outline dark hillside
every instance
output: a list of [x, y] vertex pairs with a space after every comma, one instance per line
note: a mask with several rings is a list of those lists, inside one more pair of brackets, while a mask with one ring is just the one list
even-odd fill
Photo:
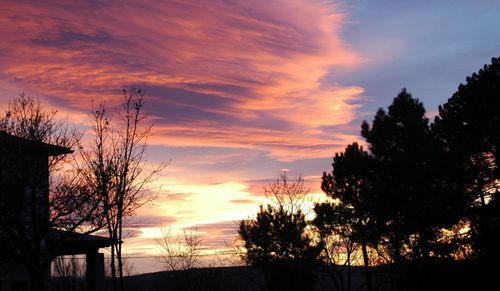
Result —
[[[244, 266], [240, 267], [205, 268], [174, 272], [163, 272], [151, 273], [127, 277], [125, 280], [127, 291], [134, 291], [172, 290], [215, 291], [249, 291], [266, 290], [264, 276], [262, 272], [252, 267]], [[489, 283], [488, 276], [495, 270], [487, 270], [476, 261], [441, 261], [443, 262], [416, 263], [405, 265], [400, 269], [403, 274], [412, 274], [400, 284], [402, 290], [412, 291], [423, 290], [488, 290]], [[376, 290], [393, 290], [389, 283], [391, 277], [396, 275], [393, 269], [389, 266], [383, 266], [373, 269]], [[353, 267], [351, 290], [366, 290], [361, 268]], [[325, 272], [320, 272], [315, 290], [335, 290], [334, 286]]]

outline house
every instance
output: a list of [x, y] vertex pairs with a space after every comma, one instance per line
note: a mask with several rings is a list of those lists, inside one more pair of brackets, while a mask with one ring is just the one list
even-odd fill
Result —
[[[113, 243], [108, 238], [91, 235], [85, 235], [52, 228], [49, 222], [50, 209], [49, 204], [49, 162], [51, 158], [71, 153], [71, 149], [17, 137], [0, 130], [0, 291], [6, 291], [29, 290], [30, 282], [47, 282], [50, 275], [50, 263], [57, 256], [65, 255], [84, 254], [86, 258], [86, 278], [88, 290], [98, 290], [102, 286], [101, 282], [104, 278], [104, 255], [98, 252], [100, 248], [108, 247]], [[42, 274], [40, 278], [32, 274]], [[41, 280], [32, 280], [37, 278]]]

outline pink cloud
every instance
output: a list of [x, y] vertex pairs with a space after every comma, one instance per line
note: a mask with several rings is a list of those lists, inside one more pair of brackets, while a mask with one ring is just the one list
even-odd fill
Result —
[[345, 145], [357, 139], [357, 135], [338, 133], [331, 133], [320, 131], [313, 133], [306, 134], [303, 130], [299, 129], [288, 130], [244, 127], [229, 125], [221, 127], [215, 122], [193, 122], [188, 125], [191, 130], [186, 130], [187, 125], [159, 125], [156, 130], [159, 133], [153, 141], [159, 144], [167, 144], [177, 146], [201, 145], [217, 147], [225, 147], [248, 148], [268, 151], [270, 156], [281, 161], [291, 161], [295, 160], [322, 157], [331, 157], [336, 151], [340, 151], [344, 149]]
[[[155, 249], [153, 237], [158, 234], [158, 226], [172, 225], [181, 229], [197, 225], [205, 246], [214, 249], [223, 248], [237, 236], [237, 221], [250, 216], [264, 197], [263, 187], [272, 183], [283, 167], [298, 169], [301, 160], [324, 158], [327, 168], [334, 153], [357, 138], [350, 124], [356, 116], [363, 88], [325, 80], [328, 73], [340, 68], [358, 66], [365, 61], [342, 40], [340, 33], [345, 17], [335, 4], [323, 0], [189, 1], [174, 1], [158, 2], [66, 2], [3, 2], [0, 13], [0, 104], [22, 91], [41, 97], [49, 102], [46, 107], [56, 107], [61, 113], [70, 112], [69, 118], [83, 126], [92, 101], [115, 105], [120, 100], [122, 87], [137, 86], [147, 90], [146, 108], [156, 125], [150, 144], [156, 148], [156, 161], [173, 158], [167, 170], [169, 176], [157, 183], [159, 197], [146, 208], [139, 209], [135, 218], [129, 221], [132, 231], [125, 247], [132, 253], [152, 254]], [[184, 160], [178, 162], [163, 145], [184, 149]], [[317, 180], [311, 179], [314, 183], [312, 192], [319, 192]]]
[[196, 230], [200, 236], [203, 245], [212, 249], [224, 249], [230, 243], [234, 240], [237, 235], [238, 225], [238, 221], [222, 221], [209, 224], [201, 224], [187, 228], [187, 230]]
[[[0, 46], [0, 73], [8, 84], [48, 98], [56, 106], [88, 111], [90, 107], [90, 99], [118, 101], [120, 88], [135, 85], [181, 91], [196, 95], [191, 99], [171, 93], [160, 93], [150, 97], [152, 106], [169, 107], [183, 118], [182, 122], [161, 112], [153, 113], [159, 121], [158, 140], [181, 146], [199, 145], [220, 147], [254, 148], [268, 152], [271, 157], [281, 160], [291, 160], [328, 156], [346, 140], [352, 141], [353, 136], [340, 132], [326, 132], [322, 127], [348, 124], [353, 120], [358, 106], [353, 104], [362, 92], [362, 88], [337, 84], [322, 84], [321, 79], [331, 70], [340, 67], [359, 65], [363, 60], [342, 41], [339, 33], [344, 16], [335, 5], [324, 1], [216, 1], [201, 0], [197, 1], [171, 1], [159, 3], [74, 3], [66, 4], [6, 3], [0, 13], [0, 36], [3, 40]], [[209, 96], [217, 96], [217, 102], [212, 105], [198, 101]], [[264, 120], [271, 119], [276, 126], [270, 128]]]

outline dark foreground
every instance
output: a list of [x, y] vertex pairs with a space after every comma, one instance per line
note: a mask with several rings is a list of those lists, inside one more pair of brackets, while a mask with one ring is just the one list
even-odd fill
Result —
[[[449, 261], [445, 262], [422, 263], [402, 266], [395, 268], [391, 265], [372, 268], [374, 288], [381, 291], [400, 290], [498, 290], [494, 285], [498, 286], [494, 279], [498, 270], [483, 265], [476, 261]], [[263, 271], [253, 267], [243, 266], [240, 267], [202, 268], [183, 271], [150, 273], [125, 277], [126, 291], [180, 290], [178, 291], [242, 291], [267, 290]], [[365, 283], [365, 277], [361, 268], [354, 267], [351, 272], [351, 282], [349, 288], [347, 273], [343, 273], [342, 278], [337, 277], [337, 285], [335, 285], [328, 273], [318, 270], [316, 285], [308, 290], [321, 290], [363, 291], [368, 290]], [[52, 290], [84, 290], [80, 280], [71, 280], [59, 278], [52, 281]], [[108, 286], [103, 286], [106, 291], [111, 290], [111, 286], [108, 281]]]

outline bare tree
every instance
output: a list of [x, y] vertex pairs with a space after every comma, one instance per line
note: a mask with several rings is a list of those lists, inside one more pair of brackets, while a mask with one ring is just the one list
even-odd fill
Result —
[[304, 210], [302, 208], [308, 200], [308, 195], [310, 191], [310, 188], [304, 184], [304, 179], [300, 175], [291, 181], [290, 180], [286, 172], [282, 172], [275, 182], [264, 188], [264, 192], [267, 199], [267, 203], [270, 203], [278, 208], [282, 208], [290, 213], [294, 213], [300, 210]]
[[202, 241], [198, 234], [197, 229], [191, 230], [184, 230], [182, 235], [173, 235], [171, 228], [161, 227], [161, 237], [155, 238], [155, 241], [159, 249], [160, 253], [158, 258], [163, 265], [165, 270], [171, 271], [188, 270], [199, 267], [201, 252], [203, 250]]
[[57, 279], [57, 285], [56, 290], [75, 291], [81, 289], [77, 288], [81, 285], [79, 282], [85, 275], [85, 269], [83, 264], [79, 257], [73, 255], [69, 256], [60, 256], [54, 259], [52, 266], [52, 270], [53, 274]]
[[123, 290], [123, 272], [122, 243], [126, 235], [124, 231], [124, 225], [127, 219], [134, 215], [136, 210], [156, 197], [146, 187], [166, 165], [162, 164], [152, 170], [146, 169], [146, 151], [148, 138], [151, 132], [152, 124], [144, 126], [145, 118], [143, 111], [143, 99], [145, 95], [143, 91], [133, 88], [129, 90], [123, 90], [123, 103], [121, 109], [117, 113], [117, 119], [109, 115], [103, 103], [91, 114], [93, 140], [87, 146], [81, 145], [83, 160], [81, 171], [86, 178], [87, 184], [91, 186], [100, 199], [106, 228], [109, 236], [115, 243], [111, 249], [111, 274], [113, 281], [113, 290]]
[[[0, 130], [15, 136], [29, 140], [68, 148], [72, 148], [77, 144], [81, 137], [81, 133], [74, 128], [69, 126], [68, 121], [57, 117], [57, 110], [45, 110], [37, 97], [27, 95], [23, 92], [17, 98], [13, 98], [9, 103], [6, 111], [0, 118]], [[57, 171], [66, 160], [67, 162], [68, 154], [63, 154], [58, 156], [53, 156], [49, 158], [49, 170], [53, 172]]]

